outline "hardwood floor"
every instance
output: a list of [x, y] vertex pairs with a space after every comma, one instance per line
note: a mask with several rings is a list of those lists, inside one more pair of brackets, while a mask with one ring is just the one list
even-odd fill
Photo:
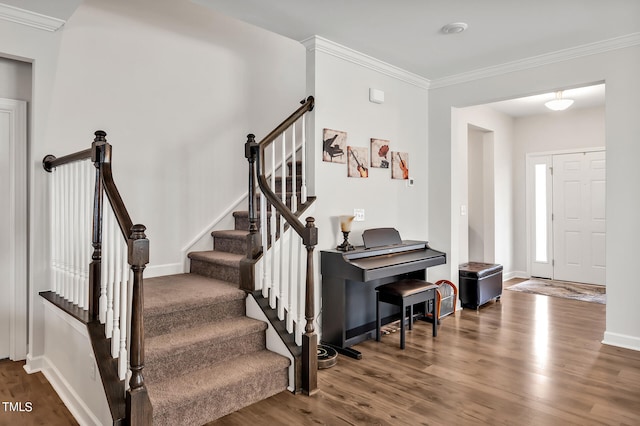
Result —
[[406, 350], [400, 350], [398, 332], [384, 337], [380, 343], [370, 340], [356, 346], [364, 355], [360, 361], [341, 356], [336, 367], [318, 372], [320, 392], [315, 397], [297, 396], [285, 392], [213, 422], [209, 426], [258, 424], [309, 425], [378, 425], [479, 425], [636, 425], [640, 424], [640, 352], [601, 345], [605, 324], [605, 306], [597, 304], [504, 290], [501, 303], [490, 302], [478, 311], [464, 310], [442, 320], [437, 339], [431, 336], [430, 323], [419, 323], [407, 336]]
[[[431, 324], [418, 322], [413, 331], [407, 332], [406, 350], [399, 350], [399, 333], [384, 336], [380, 343], [370, 340], [356, 346], [364, 355], [360, 361], [341, 356], [336, 366], [319, 372], [319, 393], [312, 397], [282, 393], [213, 422], [209, 426], [266, 424], [271, 425], [535, 425], [640, 425], [640, 352], [605, 346], [600, 343], [605, 328], [605, 305], [515, 292], [504, 290], [501, 303], [490, 302], [478, 311], [464, 310], [442, 320], [437, 339], [431, 337]], [[0, 360], [0, 400], [5, 401], [33, 401], [32, 413], [7, 413], [0, 405], [0, 425], [71, 425], [76, 423], [41, 373], [27, 375], [22, 369], [23, 364]]]
[[[27, 374], [23, 368], [25, 362], [15, 362], [7, 360], [0, 360], [0, 426], [18, 425], [23, 426], [40, 425], [63, 426], [78, 424], [53, 389], [42, 373]], [[9, 402], [14, 405], [12, 410]]]

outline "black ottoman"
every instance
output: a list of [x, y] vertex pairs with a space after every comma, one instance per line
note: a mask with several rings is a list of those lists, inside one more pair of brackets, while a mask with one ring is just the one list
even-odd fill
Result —
[[476, 262], [471, 262], [459, 265], [459, 295], [462, 306], [475, 309], [492, 299], [500, 300], [502, 289], [502, 273], [503, 269], [502, 265]]

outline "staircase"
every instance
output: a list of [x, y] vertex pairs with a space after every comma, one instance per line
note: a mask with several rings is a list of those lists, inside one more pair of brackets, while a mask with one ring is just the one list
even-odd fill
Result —
[[[247, 253], [248, 211], [233, 212], [235, 229], [212, 232], [214, 250], [188, 253], [191, 263], [190, 273], [145, 279], [144, 323], [145, 327], [145, 361], [144, 376], [153, 409], [153, 425], [201, 425], [287, 389], [289, 359], [266, 350], [266, 323], [245, 316], [245, 303], [246, 293], [238, 288], [240, 261]], [[277, 178], [276, 184], [279, 191], [281, 179]]]

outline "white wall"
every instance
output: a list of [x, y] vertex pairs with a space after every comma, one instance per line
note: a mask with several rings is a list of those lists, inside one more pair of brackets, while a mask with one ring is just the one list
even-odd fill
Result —
[[[484, 212], [485, 204], [484, 175], [484, 138], [485, 132], [477, 128], [470, 127], [468, 131], [468, 158], [472, 161], [468, 161], [467, 198], [468, 231], [460, 233], [460, 262], [463, 263], [471, 259], [478, 261], [484, 261], [485, 253], [484, 247], [485, 235], [485, 219]], [[461, 248], [468, 247], [466, 252]], [[468, 241], [465, 244], [465, 237]]]
[[18, 100], [31, 101], [32, 90], [31, 85], [32, 81], [31, 70], [31, 63], [4, 58], [0, 56], [0, 98], [5, 98]]
[[[455, 253], [459, 250], [457, 235], [453, 226], [453, 176], [455, 172], [451, 129], [452, 107], [461, 107], [551, 91], [556, 88], [581, 86], [606, 81], [607, 201], [607, 309], [605, 343], [640, 349], [640, 312], [635, 304], [640, 297], [640, 285], [628, 267], [635, 264], [637, 237], [640, 233], [640, 224], [636, 218], [640, 203], [634, 183], [640, 182], [640, 169], [635, 164], [640, 155], [640, 122], [637, 118], [640, 114], [640, 83], [637, 78], [640, 73], [640, 46], [632, 46], [602, 53], [595, 53], [560, 62], [554, 62], [523, 70], [515, 70], [511, 73], [430, 89], [429, 94], [429, 221], [430, 238], [435, 246]], [[454, 271], [438, 267], [437, 272], [445, 278], [453, 276]]]
[[605, 147], [605, 107], [596, 108], [570, 109], [565, 111], [518, 118], [514, 122], [514, 210], [514, 271], [527, 271], [526, 210], [525, 188], [526, 180], [526, 154], [545, 153], [599, 147]]
[[[396, 227], [403, 239], [428, 240], [427, 223], [427, 143], [426, 139], [427, 93], [426, 88], [385, 73], [386, 65], [373, 59], [322, 40], [316, 40], [322, 49], [309, 45], [307, 69], [309, 89], [316, 99], [311, 130], [315, 146], [312, 151], [312, 166], [315, 171], [315, 186], [312, 190], [318, 199], [314, 215], [319, 232], [319, 239], [316, 251], [334, 248], [343, 241], [337, 216], [353, 213], [354, 208], [365, 208], [365, 222], [354, 222], [349, 239], [353, 245], [362, 245], [362, 230], [379, 227]], [[347, 178], [347, 165], [322, 161], [322, 133], [324, 128], [347, 131], [347, 145], [370, 148], [370, 138], [389, 139], [391, 151], [409, 152], [409, 171], [415, 182], [414, 187], [407, 187], [405, 180], [392, 180], [390, 169], [369, 168], [369, 178]], [[382, 105], [369, 102], [369, 87], [385, 91], [385, 100]], [[369, 65], [362, 65], [363, 57]], [[401, 70], [392, 71], [402, 74]]]
[[[456, 283], [457, 277], [458, 265], [469, 260], [503, 264], [505, 275], [511, 273], [513, 266], [513, 216], [512, 199], [513, 189], [512, 154], [514, 141], [513, 130], [513, 118], [485, 106], [477, 106], [453, 110], [451, 120], [453, 131], [451, 142], [455, 154], [452, 158], [452, 167], [451, 174], [453, 193], [451, 212], [452, 227], [455, 229], [457, 249], [451, 251], [447, 267]], [[479, 178], [483, 194], [483, 247], [484, 255], [482, 259], [472, 259], [468, 256], [470, 208], [469, 213], [463, 215], [461, 209], [469, 206], [469, 163], [482, 162], [482, 174]], [[485, 130], [481, 136], [481, 158], [473, 158], [468, 154], [469, 140], [469, 127], [478, 128]], [[446, 268], [439, 267], [440, 272]]]
[[[43, 299], [41, 299], [48, 331], [45, 336], [45, 354], [41, 360], [41, 369], [60, 397], [78, 422], [83, 425], [103, 425], [112, 424], [112, 418], [100, 376], [98, 372], [93, 350], [86, 326]], [[34, 401], [34, 406], [39, 402]], [[59, 344], [64, 341], [64, 345]]]
[[47, 132], [54, 155], [87, 148], [96, 129], [104, 129], [112, 146], [114, 176], [134, 222], [145, 224], [151, 245], [151, 256], [148, 274], [180, 272], [183, 262], [182, 249], [247, 190], [247, 169], [243, 144], [251, 131], [260, 139], [298, 106], [298, 101], [305, 97], [305, 49], [299, 43], [216, 14], [187, 0], [154, 2], [153, 7], [145, 7], [143, 1], [89, 1], [83, 3], [65, 26], [53, 99], [52, 120]]

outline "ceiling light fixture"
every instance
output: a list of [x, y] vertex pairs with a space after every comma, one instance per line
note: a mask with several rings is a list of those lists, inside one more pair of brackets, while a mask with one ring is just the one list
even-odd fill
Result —
[[451, 23], [446, 25], [441, 28], [442, 33], [447, 34], [455, 34], [460, 33], [464, 31], [468, 28], [468, 24], [463, 22], [459, 22], [455, 23]]
[[552, 100], [545, 103], [546, 107], [554, 111], [560, 111], [565, 110], [571, 106], [575, 101], [571, 99], [566, 99], [562, 98], [563, 91], [556, 91], [555, 94], [555, 99]]

